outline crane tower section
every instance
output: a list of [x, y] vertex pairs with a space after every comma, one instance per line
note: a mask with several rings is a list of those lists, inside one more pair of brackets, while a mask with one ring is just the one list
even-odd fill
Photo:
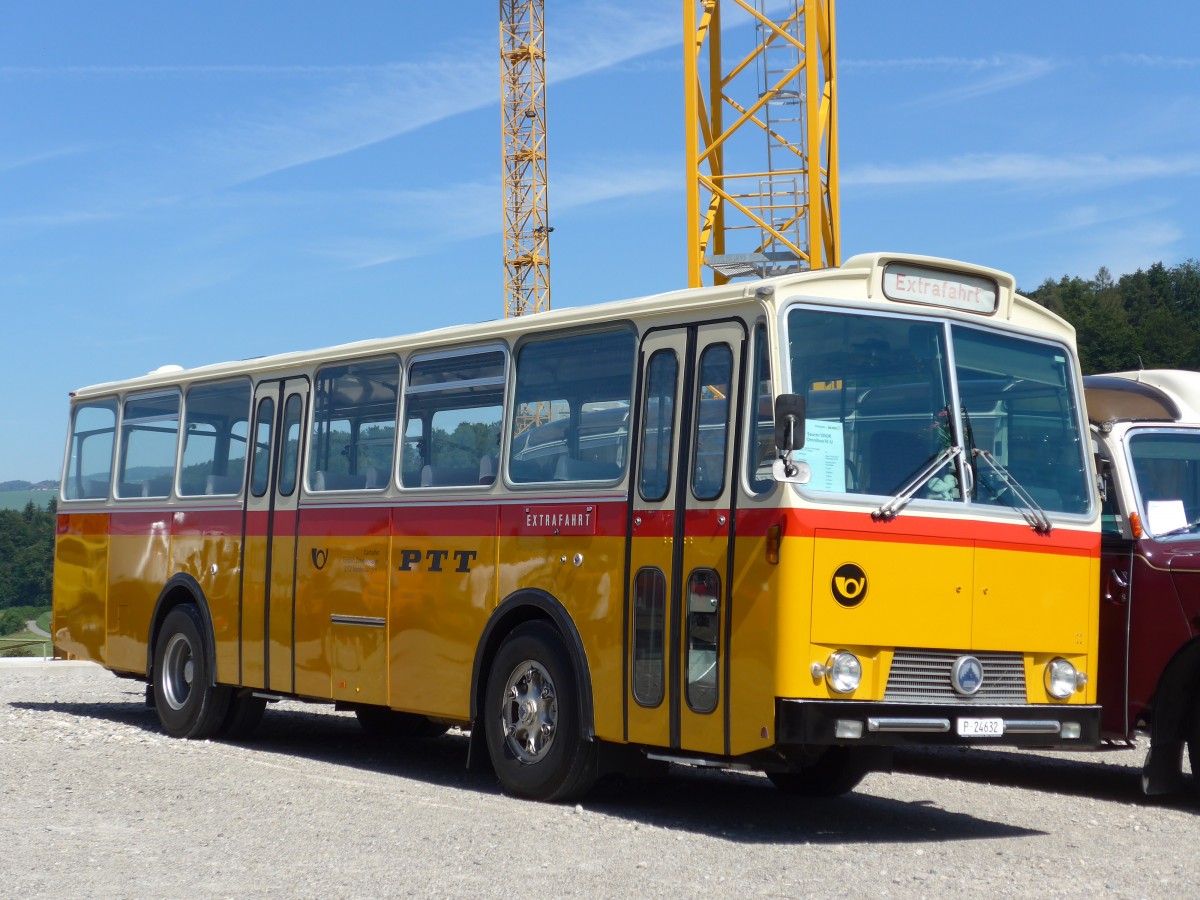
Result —
[[685, 104], [687, 113], [688, 219], [688, 277], [690, 286], [702, 286], [706, 267], [717, 284], [742, 276], [762, 276], [839, 265], [834, 0], [790, 0], [782, 4], [765, 0], [684, 0]]
[[545, 85], [544, 0], [500, 0], [505, 268], [505, 316], [516, 316], [550, 309], [548, 222]]

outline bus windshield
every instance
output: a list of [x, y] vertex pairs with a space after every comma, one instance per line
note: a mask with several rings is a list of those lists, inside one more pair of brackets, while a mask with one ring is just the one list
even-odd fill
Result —
[[[1086, 514], [1089, 502], [1086, 462], [1069, 355], [1062, 346], [931, 320], [796, 307], [787, 316], [791, 389], [806, 396], [805, 448], [794, 455], [809, 464], [812, 476], [804, 491], [891, 496], [904, 489], [919, 472], [951, 447], [963, 447], [959, 463], [947, 457], [944, 467], [923, 483], [914, 499], [1018, 507], [1020, 503], [992, 466], [972, 465], [973, 477], [965, 480], [961, 466], [971, 464], [973, 450], [987, 451], [1046, 512]], [[963, 481], [972, 486], [964, 496]]]
[[1200, 520], [1200, 432], [1173, 430], [1168, 431], [1140, 431], [1131, 433], [1128, 446], [1136, 488], [1147, 526], [1154, 535], [1194, 533], [1195, 524]]

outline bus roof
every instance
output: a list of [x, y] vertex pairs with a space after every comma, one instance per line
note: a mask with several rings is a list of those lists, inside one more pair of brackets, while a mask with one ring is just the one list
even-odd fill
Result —
[[[755, 301], [780, 304], [794, 297], [826, 299], [840, 304], [941, 315], [971, 321], [1005, 322], [1018, 327], [1055, 336], [1074, 344], [1074, 328], [1066, 321], [1015, 291], [1015, 281], [1009, 273], [973, 264], [914, 254], [878, 252], [853, 256], [840, 266], [718, 286], [684, 289], [632, 299], [575, 307], [565, 307], [531, 316], [452, 326], [419, 333], [370, 339], [322, 348], [206, 365], [189, 369], [167, 364], [145, 375], [86, 386], [71, 395], [80, 398], [129, 389], [152, 389], [197, 380], [302, 368], [344, 359], [431, 348], [450, 343], [483, 343], [556, 328], [575, 327], [650, 317], [669, 319], [682, 313]], [[952, 298], [943, 301], [938, 291], [952, 290], [966, 283], [989, 283], [994, 289], [993, 310], [982, 315]], [[929, 297], [910, 291], [895, 297], [884, 280], [890, 265], [895, 271], [902, 267], [911, 284], [920, 284]], [[913, 272], [927, 276], [912, 281]]]
[[1084, 381], [1089, 420], [1098, 424], [1115, 421], [1183, 421], [1200, 423], [1200, 372], [1165, 369], [1152, 369], [1085, 376]]

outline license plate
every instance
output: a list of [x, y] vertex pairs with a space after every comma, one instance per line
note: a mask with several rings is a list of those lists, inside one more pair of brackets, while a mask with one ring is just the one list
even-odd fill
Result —
[[957, 735], [968, 737], [996, 737], [1003, 736], [1005, 732], [1004, 722], [1003, 718], [958, 718], [957, 723]]

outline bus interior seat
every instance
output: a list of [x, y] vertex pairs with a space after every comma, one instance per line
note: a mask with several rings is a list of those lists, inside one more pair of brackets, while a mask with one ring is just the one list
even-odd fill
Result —
[[315, 475], [312, 490], [317, 491], [360, 490], [366, 488], [366, 475], [330, 472], [323, 470], [318, 470]]
[[209, 474], [206, 478], [204, 494], [209, 495], [218, 495], [237, 494], [241, 488], [242, 481], [240, 476], [222, 476]]
[[496, 479], [498, 468], [498, 460], [496, 456], [491, 454], [485, 454], [480, 460], [478, 479], [479, 485], [490, 485], [494, 483]]
[[391, 478], [391, 471], [389, 467], [377, 466], [370, 466], [365, 473], [365, 487], [368, 489], [383, 489], [389, 486]]
[[871, 435], [870, 442], [870, 453], [869, 480], [866, 486], [866, 493], [880, 495], [893, 495], [929, 460], [928, 440], [910, 431], [890, 430], [880, 430]]

